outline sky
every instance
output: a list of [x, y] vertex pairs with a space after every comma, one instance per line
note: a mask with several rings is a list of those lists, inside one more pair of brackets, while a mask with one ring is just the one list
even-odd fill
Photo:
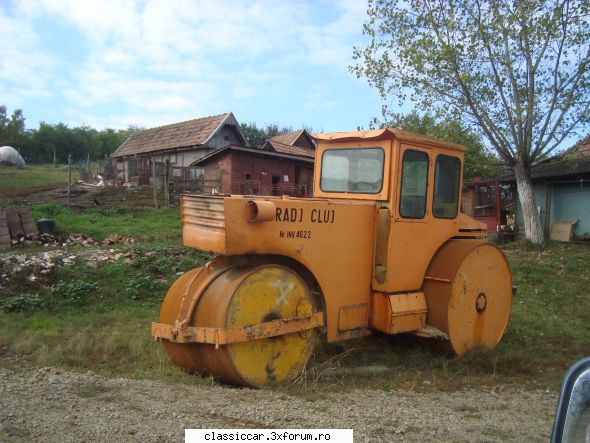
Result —
[[368, 126], [370, 118], [380, 116], [381, 102], [377, 91], [350, 73], [353, 46], [366, 43], [361, 29], [366, 16], [366, 2], [361, 0], [0, 0], [0, 104], [7, 106], [9, 114], [16, 109], [23, 109], [27, 128], [37, 128], [40, 122], [55, 123], [62, 122], [70, 126], [89, 125], [96, 128], [125, 128], [132, 124], [147, 128], [232, 111], [240, 123], [254, 122], [259, 126], [271, 123], [297, 128], [307, 125], [319, 132], [346, 131]]

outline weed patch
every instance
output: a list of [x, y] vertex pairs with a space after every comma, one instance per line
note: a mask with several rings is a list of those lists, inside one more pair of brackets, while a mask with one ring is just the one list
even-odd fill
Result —
[[44, 304], [42, 298], [38, 294], [28, 293], [22, 293], [12, 297], [7, 297], [3, 298], [2, 303], [2, 310], [7, 313], [21, 312], [19, 313], [31, 312], [40, 309]]
[[55, 203], [38, 205], [33, 208], [33, 213], [36, 219], [47, 217], [54, 219], [59, 233], [63, 235], [70, 233], [76, 233], [91, 237], [97, 240], [101, 240], [113, 235], [149, 240], [167, 239], [172, 238], [179, 239], [181, 234], [179, 212], [178, 208], [163, 208], [159, 209], [135, 206], [131, 207], [99, 207], [87, 209], [81, 212], [77, 212], [56, 204]]

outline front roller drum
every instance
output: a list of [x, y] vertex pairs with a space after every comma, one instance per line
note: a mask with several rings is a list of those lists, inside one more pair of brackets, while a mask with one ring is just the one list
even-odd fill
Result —
[[[276, 265], [233, 267], [219, 273], [201, 294], [188, 326], [207, 328], [222, 328], [226, 330], [277, 320], [309, 317], [317, 310], [306, 283], [288, 268]], [[234, 384], [256, 387], [281, 384], [293, 379], [304, 369], [313, 349], [316, 334], [312, 329], [282, 335], [221, 345], [202, 343], [174, 343], [163, 339], [164, 348], [173, 362], [190, 372], [206, 376], [212, 376]], [[160, 323], [175, 324], [183, 301], [186, 297], [194, 297], [203, 289], [191, 287], [191, 282], [200, 270], [192, 270], [180, 277], [170, 289], [161, 308]]]
[[424, 283], [424, 291], [427, 303], [427, 324], [447, 334], [453, 353], [461, 355], [475, 348], [493, 349], [501, 339], [507, 325], [510, 313], [512, 298], [512, 281], [510, 269], [503, 253], [492, 244], [475, 240], [450, 240], [437, 252], [428, 268]]

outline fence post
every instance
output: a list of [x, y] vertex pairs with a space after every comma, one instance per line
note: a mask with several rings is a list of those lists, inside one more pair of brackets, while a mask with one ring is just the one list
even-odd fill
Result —
[[153, 182], [154, 202], [154, 208], [158, 208], [157, 196], [157, 192], [156, 167], [156, 162], [152, 160], [152, 178]]
[[69, 154], [68, 157], [68, 174], [67, 193], [67, 206], [70, 207], [70, 197], [71, 177], [71, 154]]
[[165, 202], [166, 208], [170, 208], [170, 186], [169, 182], [170, 178], [170, 160], [166, 158], [165, 163], [164, 180]]

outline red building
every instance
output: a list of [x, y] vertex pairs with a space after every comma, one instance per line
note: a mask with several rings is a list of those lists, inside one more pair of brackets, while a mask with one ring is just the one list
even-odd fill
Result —
[[270, 139], [260, 149], [231, 145], [218, 150], [194, 162], [191, 166], [198, 167], [199, 173], [203, 181], [203, 193], [217, 192], [226, 194], [259, 195], [280, 195], [307, 196], [312, 194], [313, 172], [315, 156], [315, 145], [310, 135], [304, 130], [295, 133], [287, 134]]

